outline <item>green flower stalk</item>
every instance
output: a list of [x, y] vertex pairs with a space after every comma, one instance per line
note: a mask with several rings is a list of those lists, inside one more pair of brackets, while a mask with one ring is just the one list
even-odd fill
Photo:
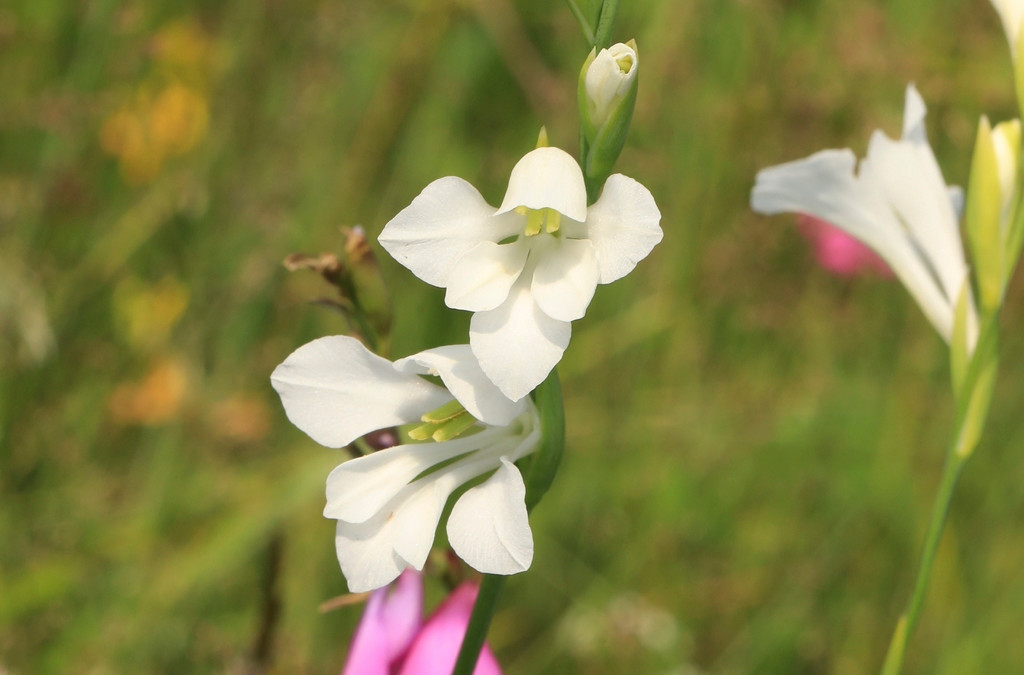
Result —
[[578, 82], [578, 101], [581, 123], [581, 164], [585, 177], [589, 202], [595, 201], [600, 188], [608, 177], [624, 145], [631, 121], [637, 93], [639, 65], [637, 46], [634, 40], [599, 50], [593, 49], [583, 65]]

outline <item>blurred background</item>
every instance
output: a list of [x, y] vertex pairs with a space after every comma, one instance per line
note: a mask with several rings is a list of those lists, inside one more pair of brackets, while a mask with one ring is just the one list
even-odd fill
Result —
[[[466, 177], [497, 205], [512, 167], [546, 124], [553, 144], [576, 153], [575, 77], [588, 49], [567, 6], [546, 0], [224, 0], [16, 0], [0, 9], [0, 662], [1, 673], [331, 673], [340, 670], [359, 606], [320, 613], [320, 604], [346, 591], [333, 551], [333, 522], [322, 518], [324, 477], [344, 456], [315, 444], [287, 422], [267, 378], [298, 345], [346, 329], [338, 315], [308, 302], [331, 292], [313, 272], [289, 274], [280, 263], [288, 253], [342, 252], [341, 227], [363, 224], [371, 238], [431, 180], [448, 174]], [[863, 673], [877, 669], [910, 586], [952, 424], [946, 347], [899, 284], [878, 275], [836, 277], [822, 269], [793, 218], [754, 216], [747, 205], [755, 170], [832, 146], [863, 152], [872, 129], [899, 134], [905, 84], [914, 81], [929, 105], [929, 135], [949, 183], [965, 184], [978, 114], [1000, 121], [1016, 114], [1008, 51], [997, 16], [986, 0], [739, 0], [623, 1], [616, 40], [638, 39], [642, 79], [633, 128], [617, 169], [650, 187], [663, 213], [664, 241], [631, 276], [599, 290], [561, 365], [568, 420], [568, 451], [556, 483], [533, 517], [537, 551], [533, 569], [509, 582], [490, 639], [508, 673]], [[960, 484], [908, 673], [1017, 673], [1024, 670], [1024, 470], [1022, 288], [1016, 283], [1003, 318], [1002, 370], [987, 434]], [[444, 309], [443, 295], [386, 258], [382, 267], [396, 304], [392, 357], [465, 339], [469, 314]]]

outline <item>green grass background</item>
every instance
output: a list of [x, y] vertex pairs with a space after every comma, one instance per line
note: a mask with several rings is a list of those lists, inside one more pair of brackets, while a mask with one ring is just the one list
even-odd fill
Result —
[[[498, 204], [511, 168], [546, 124], [553, 144], [576, 152], [575, 85], [587, 46], [564, 4], [539, 0], [251, 0], [148, 2], [22, 0], [0, 10], [0, 285], [0, 600], [0, 673], [337, 673], [359, 608], [318, 613], [318, 604], [346, 591], [333, 553], [333, 523], [321, 517], [324, 478], [342, 456], [317, 445], [288, 424], [267, 379], [275, 364], [308, 339], [345, 330], [340, 318], [306, 302], [329, 292], [312, 274], [288, 274], [279, 263], [290, 252], [340, 251], [339, 226], [361, 224], [373, 236], [433, 178], [459, 174]], [[642, 79], [633, 128], [617, 169], [650, 187], [663, 213], [664, 241], [630, 277], [599, 290], [561, 365], [568, 418], [568, 450], [557, 481], [532, 518], [537, 550], [533, 569], [509, 582], [490, 640], [509, 673], [862, 673], [877, 670], [909, 589], [952, 423], [946, 347], [896, 281], [831, 278], [816, 265], [790, 217], [760, 218], [748, 210], [755, 170], [831, 146], [863, 150], [872, 128], [898, 134], [905, 83], [915, 81], [929, 105], [928, 131], [949, 183], [965, 184], [978, 114], [1001, 120], [1016, 114], [1007, 47], [996, 14], [985, 1], [640, 0], [623, 3], [615, 39], [638, 39]], [[907, 673], [1024, 672], [1024, 468], [1022, 294], [1015, 283], [1003, 318], [1002, 367], [989, 427], [960, 484], [923, 619], [909, 650]], [[106, 120], [172, 81], [186, 83], [208, 106], [209, 126], [198, 142], [143, 181], [125, 174], [101, 142]], [[397, 305], [393, 356], [465, 339], [469, 315], [444, 309], [443, 296], [388, 259], [382, 264]], [[144, 424], [114, 412], [158, 364], [168, 362], [185, 380], [167, 413]], [[208, 42], [196, 64], [161, 65], [157, 35], [184, 21]], [[25, 357], [16, 320], [40, 311], [42, 296], [56, 347], [40, 360]], [[257, 648], [275, 539], [279, 613], [268, 648]], [[168, 286], [188, 298], [180, 319], [154, 299]], [[126, 311], [116, 298], [141, 288], [141, 299]]]

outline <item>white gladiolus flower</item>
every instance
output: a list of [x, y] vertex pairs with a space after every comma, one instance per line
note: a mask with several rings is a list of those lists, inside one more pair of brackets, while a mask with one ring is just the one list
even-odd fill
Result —
[[958, 215], [962, 202], [959, 190], [947, 188], [924, 131], [925, 104], [912, 84], [907, 89], [902, 139], [894, 141], [878, 130], [871, 136], [867, 153], [855, 174], [856, 158], [850, 150], [823, 150], [806, 158], [759, 171], [752, 195], [752, 209], [768, 215], [784, 212], [805, 213], [828, 221], [872, 248], [888, 264], [918, 302], [930, 322], [948, 343], [952, 338], [955, 307], [964, 285], [968, 284], [968, 345], [972, 350], [977, 330], [977, 318], [970, 291], [968, 273], [958, 227]]
[[992, 0], [992, 4], [999, 15], [1011, 49], [1011, 53], [1016, 55], [1017, 41], [1020, 35], [1022, 21], [1024, 21], [1024, 0]]
[[444, 177], [428, 185], [413, 202], [386, 225], [379, 239], [385, 250], [425, 282], [447, 289], [446, 305], [471, 312], [470, 344], [484, 372], [510, 400], [520, 400], [541, 382], [558, 362], [569, 341], [572, 321], [583, 317], [598, 284], [610, 283], [626, 275], [661, 241], [660, 213], [649, 191], [635, 180], [618, 174], [610, 176], [598, 201], [588, 208], [582, 170], [572, 157], [558, 148], [542, 147], [529, 152], [514, 166], [503, 202], [498, 209], [488, 205], [474, 187], [458, 177]]
[[[407, 566], [421, 570], [428, 556], [442, 511], [452, 492], [477, 477], [492, 473], [484, 482], [467, 490], [455, 503], [447, 522], [448, 539], [455, 552], [472, 567], [484, 573], [512, 574], [527, 570], [533, 559], [533, 542], [526, 511], [524, 482], [513, 462], [537, 449], [541, 433], [537, 410], [529, 398], [515, 403], [503, 396], [481, 371], [467, 344], [428, 350], [392, 363], [371, 353], [352, 337], [335, 336], [318, 339], [294, 351], [271, 375], [272, 384], [281, 397], [288, 419], [317, 442], [329, 447], [342, 447], [368, 432], [397, 425], [431, 420], [413, 431], [440, 441], [400, 445], [341, 463], [327, 479], [325, 516], [337, 520], [336, 552], [351, 592], [367, 591], [391, 583]], [[438, 375], [446, 387], [437, 386], [419, 375]]]

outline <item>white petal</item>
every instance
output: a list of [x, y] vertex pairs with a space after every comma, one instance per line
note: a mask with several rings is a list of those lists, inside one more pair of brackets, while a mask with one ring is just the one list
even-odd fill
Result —
[[289, 420], [317, 442], [329, 447], [342, 447], [367, 432], [417, 420], [425, 412], [443, 404], [451, 398], [443, 389], [412, 375], [397, 372], [388, 361], [373, 354], [354, 338], [343, 336], [330, 336], [315, 340], [299, 348], [274, 370], [271, 376], [272, 385], [279, 394]]
[[502, 303], [522, 271], [529, 253], [529, 248], [518, 242], [502, 245], [489, 241], [478, 244], [458, 259], [448, 278], [445, 303], [448, 307], [469, 311], [483, 311], [493, 309]]
[[337, 522], [335, 542], [337, 556], [342, 571], [347, 581], [350, 592], [355, 593], [369, 591], [385, 586], [396, 578], [409, 564], [394, 551], [391, 528], [388, 527], [387, 519], [389, 514], [383, 513], [379, 517], [361, 524], [352, 524], [341, 521]]
[[859, 176], [854, 176], [855, 156], [848, 150], [824, 150], [803, 159], [762, 170], [758, 173], [751, 199], [753, 210], [770, 215], [782, 212], [804, 213], [823, 219], [840, 228], [875, 250], [890, 266], [915, 298], [937, 330], [948, 340], [952, 330], [952, 309], [889, 204], [878, 177], [869, 163], [862, 164]]
[[445, 177], [431, 183], [404, 209], [385, 226], [379, 238], [380, 244], [399, 262], [421, 279], [435, 286], [443, 287], [447, 284], [449, 274], [461, 256], [482, 241], [498, 241], [516, 232], [521, 218], [505, 217], [494, 217], [494, 210], [471, 184], [457, 177]]
[[511, 402], [485, 375], [469, 345], [450, 345], [424, 351], [395, 362], [395, 368], [410, 373], [438, 375], [451, 393], [474, 417], [488, 424], [502, 426], [508, 425], [524, 408], [524, 401]]
[[601, 196], [588, 210], [586, 224], [587, 236], [594, 246], [600, 271], [599, 283], [606, 284], [625, 276], [661, 241], [663, 234], [659, 225], [661, 215], [650, 192], [638, 182], [620, 174], [614, 174], [606, 181]]
[[867, 166], [877, 174], [878, 183], [890, 204], [939, 279], [947, 301], [953, 305], [966, 267], [956, 219], [945, 183], [928, 146], [923, 150], [911, 143], [893, 141], [877, 131], [870, 140], [867, 157], [862, 164], [862, 174]]
[[546, 243], [541, 249], [535, 249], [538, 259], [531, 283], [531, 292], [537, 304], [546, 315], [561, 321], [572, 321], [583, 317], [595, 291], [599, 276], [598, 265], [593, 245], [587, 240], [545, 237]]
[[551, 208], [570, 218], [582, 222], [586, 219], [587, 205], [586, 190], [582, 171], [575, 159], [562, 150], [552, 147], [542, 147], [529, 152], [514, 166], [504, 199], [498, 210], [499, 214], [508, 212], [522, 205], [532, 209]]
[[924, 124], [926, 113], [926, 106], [916, 87], [912, 84], [908, 84], [905, 94], [905, 104], [902, 135], [902, 139], [920, 145], [928, 145], [926, 130]]
[[454, 487], [442, 481], [432, 480], [428, 477], [410, 486], [415, 489], [396, 512], [391, 526], [394, 530], [394, 548], [396, 553], [418, 570], [422, 570], [431, 550], [435, 534], [443, 509]]
[[328, 477], [326, 489], [327, 503], [324, 510], [325, 517], [339, 519], [354, 523], [364, 522], [373, 516], [420, 474], [439, 463], [479, 447], [481, 441], [468, 436], [441, 443], [429, 443], [400, 445], [347, 461], [335, 468]]
[[517, 402], [540, 384], [560, 359], [570, 339], [571, 324], [548, 317], [537, 305], [527, 285], [521, 280], [512, 289], [506, 302], [492, 311], [474, 313], [470, 327], [470, 342], [473, 352], [487, 376], [510, 399]]
[[421, 570], [430, 550], [442, 510], [452, 487], [450, 482], [440, 486], [434, 481], [426, 480], [409, 485], [372, 518], [363, 523], [355, 524], [339, 520], [336, 529], [336, 553], [351, 592], [361, 592], [378, 588], [389, 583], [408, 566]]
[[533, 542], [525, 504], [525, 486], [519, 471], [511, 462], [503, 458], [501, 467], [485, 482], [467, 491], [455, 504], [448, 520], [447, 529], [450, 544], [457, 554], [474, 569], [484, 573], [509, 575], [521, 572], [529, 568], [533, 558]]

